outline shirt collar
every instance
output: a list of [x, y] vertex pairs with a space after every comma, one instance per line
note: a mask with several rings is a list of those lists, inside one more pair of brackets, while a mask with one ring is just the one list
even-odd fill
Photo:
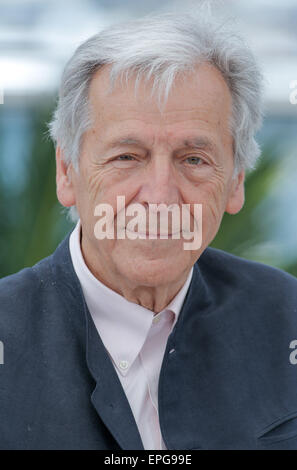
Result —
[[[145, 341], [152, 324], [153, 319], [160, 318], [167, 314], [169, 309], [174, 315], [174, 321], [172, 328], [176, 322], [181, 309], [192, 278], [193, 271], [192, 267], [185, 283], [166, 308], [157, 314], [135, 303], [128, 301], [121, 295], [111, 289], [97, 279], [88, 268], [85, 262], [81, 250], [80, 241], [81, 225], [79, 220], [77, 224], [70, 236], [69, 243], [70, 252], [74, 269], [81, 285], [87, 305], [96, 327], [104, 344], [117, 367], [123, 362], [121, 358], [127, 358], [127, 363], [131, 366], [141, 349]], [[129, 370], [124, 370], [120, 366], [120, 370], [123, 375]]]

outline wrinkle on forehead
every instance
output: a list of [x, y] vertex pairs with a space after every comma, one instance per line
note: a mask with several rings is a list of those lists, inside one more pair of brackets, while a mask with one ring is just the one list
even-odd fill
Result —
[[[156, 98], [151, 93], [153, 86], [154, 78], [140, 80], [135, 88], [136, 74], [131, 74], [130, 80], [124, 83], [119, 78], [114, 84], [113, 88], [110, 87], [110, 65], [105, 65], [95, 73], [91, 82], [89, 94], [92, 104], [103, 98], [107, 103], [112, 101], [114, 106], [121, 106], [121, 102], [116, 103], [123, 97], [129, 95], [130, 99], [130, 105], [139, 106], [147, 105], [151, 108], [151, 112], [155, 112], [162, 114], [166, 114], [185, 110], [184, 103], [182, 97], [177, 104], [178, 90], [182, 87], [186, 86], [188, 92], [193, 93], [192, 109], [187, 105], [187, 111], [191, 112], [196, 109], [195, 102], [195, 95], [199, 94], [202, 99], [206, 97], [217, 103], [221, 102], [226, 105], [231, 104], [232, 99], [228, 84], [219, 70], [211, 64], [206, 62], [199, 64], [192, 70], [179, 73], [174, 81], [170, 90], [168, 98], [164, 102], [161, 109]], [[212, 89], [210, 93], [207, 79], [205, 82], [205, 75], [206, 73], [213, 83]], [[174, 110], [170, 109], [170, 101], [174, 97], [175, 105]], [[153, 111], [152, 107], [156, 108]]]
[[[180, 140], [185, 139], [184, 147], [205, 147], [206, 143], [201, 140], [204, 134], [215, 144], [219, 139], [229, 150], [233, 140], [230, 130], [230, 122], [232, 106], [232, 98], [227, 84], [221, 73], [212, 65], [204, 63], [194, 72], [185, 73], [183, 79], [176, 82], [172, 88], [168, 98], [166, 106], [161, 113], [158, 107], [157, 100], [153, 100], [148, 92], [147, 85], [140, 82], [137, 97], [134, 92], [134, 84], [132, 78], [123, 88], [120, 82], [116, 83], [112, 93], [109, 93], [109, 70], [107, 66], [97, 72], [92, 80], [90, 90], [90, 98], [93, 121], [93, 132], [97, 134], [104, 147], [109, 146], [111, 139], [121, 141], [114, 144], [119, 145], [138, 145], [140, 141], [146, 140], [146, 146], [163, 134], [163, 138], [170, 139], [171, 144], [175, 139], [181, 145]], [[199, 140], [195, 142], [195, 133]], [[210, 149], [211, 144], [207, 143]]]
[[[179, 143], [179, 147], [187, 148], [208, 149], [213, 152], [217, 150], [215, 145], [208, 137], [200, 136], [198, 137], [188, 138], [184, 139]], [[126, 145], [132, 145], [142, 147], [146, 146], [143, 140], [130, 136], [122, 138], [117, 138], [107, 143], [108, 148], [113, 148]]]

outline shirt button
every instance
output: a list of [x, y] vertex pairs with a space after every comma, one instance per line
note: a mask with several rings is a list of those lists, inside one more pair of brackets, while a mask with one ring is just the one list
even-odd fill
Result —
[[160, 321], [160, 316], [158, 317], [154, 317], [153, 319], [153, 323], [156, 323]]
[[119, 364], [119, 366], [122, 370], [126, 370], [129, 366], [129, 362], [125, 360], [121, 360]]

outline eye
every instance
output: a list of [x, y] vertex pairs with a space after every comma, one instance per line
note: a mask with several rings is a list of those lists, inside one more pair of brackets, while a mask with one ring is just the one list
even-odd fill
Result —
[[116, 160], [125, 161], [126, 161], [134, 160], [134, 157], [128, 154], [123, 154], [125, 155], [121, 155], [116, 158]]
[[198, 166], [204, 163], [204, 160], [197, 156], [191, 156], [185, 159], [185, 161], [191, 165], [196, 166]]
[[134, 168], [137, 164], [137, 159], [133, 156], [129, 154], [123, 154], [114, 158], [111, 163], [116, 168], [123, 169], [130, 168]]

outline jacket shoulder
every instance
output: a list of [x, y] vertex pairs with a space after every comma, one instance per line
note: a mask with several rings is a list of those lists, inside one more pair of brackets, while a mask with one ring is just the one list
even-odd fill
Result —
[[32, 267], [24, 268], [18, 272], [5, 277], [0, 280], [0, 309], [1, 307], [1, 302], [6, 298], [14, 299], [17, 300], [23, 297], [27, 298], [30, 293], [35, 291], [36, 292], [42, 284], [42, 274], [48, 275], [50, 267], [50, 257], [47, 257], [38, 262], [37, 264]]
[[216, 272], [219, 274], [223, 273], [226, 275], [235, 276], [238, 280], [239, 276], [244, 276], [245, 279], [249, 279], [253, 282], [260, 277], [263, 282], [267, 279], [282, 281], [286, 283], [292, 283], [296, 289], [297, 283], [297, 278], [281, 269], [256, 261], [245, 259], [222, 250], [215, 248], [208, 247], [201, 256], [199, 260], [202, 267], [215, 267]]
[[40, 297], [43, 290], [47, 283], [51, 281], [50, 270], [50, 257], [42, 260], [32, 267], [25, 268], [18, 272], [3, 278], [0, 281], [0, 326], [1, 336], [4, 332], [9, 333], [10, 329], [14, 329], [20, 333], [28, 321], [28, 315], [32, 315], [36, 312]]
[[240, 291], [249, 293], [256, 292], [261, 292], [272, 297], [282, 296], [290, 292], [297, 302], [297, 278], [278, 268], [267, 265], [263, 263], [242, 258], [219, 249], [208, 247], [201, 256], [198, 261], [200, 269], [207, 278], [211, 279], [219, 284], [229, 285], [232, 289], [236, 288]]

